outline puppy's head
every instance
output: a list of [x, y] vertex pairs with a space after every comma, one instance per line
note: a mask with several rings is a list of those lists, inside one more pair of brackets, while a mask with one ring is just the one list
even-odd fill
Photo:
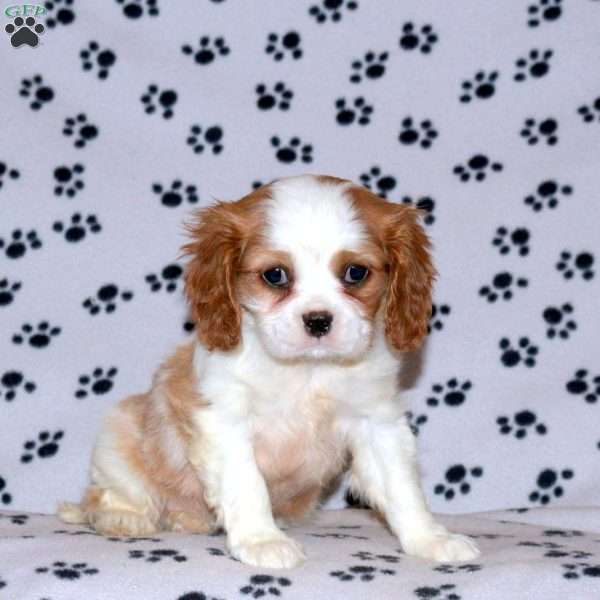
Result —
[[410, 206], [393, 204], [348, 181], [329, 177], [303, 176], [283, 179], [265, 186], [236, 202], [217, 204], [199, 211], [195, 222], [188, 227], [193, 240], [183, 248], [191, 257], [186, 273], [186, 289], [201, 342], [208, 348], [226, 351], [235, 348], [241, 342], [242, 318], [255, 329], [266, 351], [278, 359], [356, 359], [369, 348], [377, 332], [381, 332], [395, 349], [402, 351], [416, 348], [425, 336], [431, 305], [431, 290], [434, 273], [429, 254], [429, 242], [418, 221], [416, 210]]

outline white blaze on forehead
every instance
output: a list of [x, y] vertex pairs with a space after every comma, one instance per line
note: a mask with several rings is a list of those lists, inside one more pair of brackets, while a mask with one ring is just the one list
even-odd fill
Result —
[[337, 183], [318, 179], [314, 176], [306, 175], [278, 180], [271, 186], [271, 198], [268, 202], [266, 236], [272, 248], [291, 252], [292, 254], [305, 253], [320, 261], [329, 260], [334, 253], [342, 249], [357, 250], [366, 238], [366, 230], [350, 200], [344, 193], [352, 185], [348, 183]]

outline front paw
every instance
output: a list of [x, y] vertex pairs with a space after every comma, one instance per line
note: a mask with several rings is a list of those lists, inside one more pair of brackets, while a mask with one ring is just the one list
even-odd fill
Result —
[[404, 542], [403, 547], [404, 551], [408, 554], [429, 560], [433, 560], [439, 562], [457, 562], [473, 560], [480, 555], [480, 551], [474, 541], [470, 538], [466, 536], [458, 534], [454, 534], [444, 530], [442, 531], [429, 533], [418, 536]]
[[302, 548], [296, 541], [282, 534], [271, 534], [263, 536], [253, 536], [234, 545], [231, 545], [229, 549], [232, 555], [244, 563], [253, 566], [265, 568], [292, 568], [302, 563], [306, 558]]

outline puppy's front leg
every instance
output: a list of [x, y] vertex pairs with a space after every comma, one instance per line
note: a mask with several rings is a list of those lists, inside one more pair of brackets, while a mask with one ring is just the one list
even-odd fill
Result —
[[305, 556], [300, 545], [280, 530], [274, 522], [267, 486], [256, 464], [248, 424], [245, 418], [230, 418], [208, 408], [203, 410], [200, 417], [202, 440], [192, 460], [201, 469], [201, 478], [206, 486], [207, 500], [218, 512], [226, 531], [228, 548], [232, 555], [247, 564], [267, 568], [291, 568], [303, 562]]
[[442, 562], [471, 560], [479, 555], [479, 549], [469, 537], [451, 533], [442, 525], [436, 522], [428, 508], [420, 485], [416, 457], [416, 442], [404, 416], [403, 417], [393, 422], [379, 422], [366, 418], [357, 420], [353, 425], [350, 435], [353, 458], [352, 472], [354, 480], [353, 486], [358, 488], [378, 509], [382, 510], [392, 531], [399, 537], [405, 553]]

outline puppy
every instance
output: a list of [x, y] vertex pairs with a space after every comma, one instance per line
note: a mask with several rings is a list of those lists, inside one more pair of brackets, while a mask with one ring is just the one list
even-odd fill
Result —
[[417, 348], [426, 334], [434, 275], [428, 241], [413, 207], [390, 203], [348, 181], [326, 176], [304, 176], [284, 178], [262, 187], [235, 202], [221, 202], [199, 211], [189, 229], [191, 240], [182, 250], [189, 256], [185, 285], [196, 327], [196, 339], [180, 347], [156, 372], [150, 391], [124, 399], [109, 416], [93, 451], [90, 484], [80, 504], [64, 503], [58, 515], [68, 523], [88, 523], [102, 534], [135, 536], [151, 534], [161, 529], [207, 533], [223, 526], [231, 554], [246, 564], [267, 568], [291, 568], [305, 560], [301, 546], [278, 527], [279, 520], [297, 519], [316, 507], [322, 490], [348, 467], [352, 488], [380, 511], [408, 554], [438, 561], [471, 560], [479, 553], [471, 539], [448, 532], [429, 512], [418, 478], [415, 445], [398, 387], [398, 374], [402, 353]]

